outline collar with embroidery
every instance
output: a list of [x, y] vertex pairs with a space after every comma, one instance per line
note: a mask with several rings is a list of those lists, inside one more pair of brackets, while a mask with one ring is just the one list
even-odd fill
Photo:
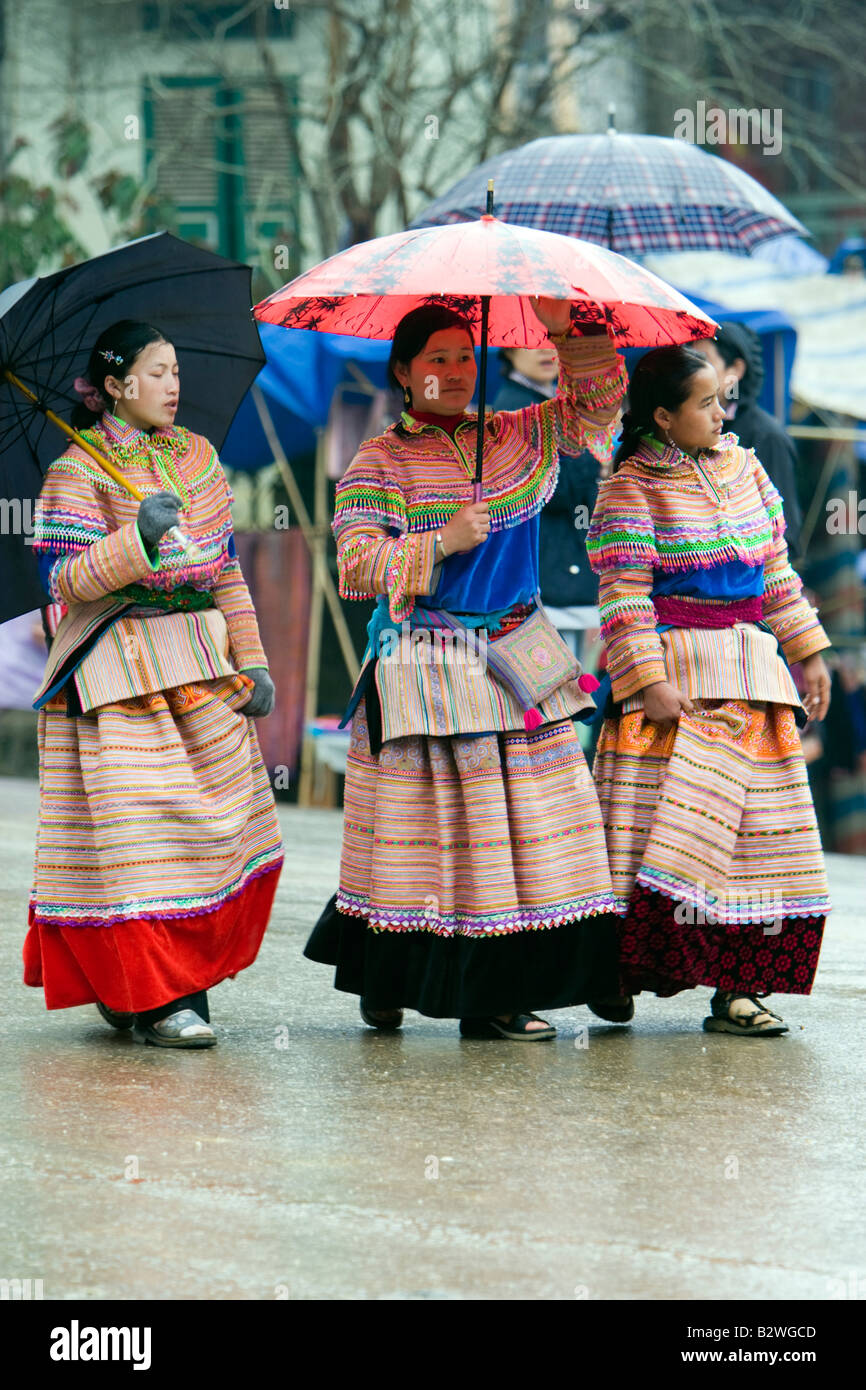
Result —
[[655, 468], [670, 468], [685, 464], [689, 466], [695, 463], [707, 463], [712, 467], [730, 448], [738, 445], [739, 441], [732, 432], [720, 435], [718, 444], [712, 448], [700, 450], [695, 457], [682, 450], [677, 445], [663, 443], [650, 434], [641, 434], [640, 443], [630, 458]]
[[125, 445], [137, 442], [148, 443], [164, 438], [170, 438], [173, 433], [173, 429], [166, 431], [154, 429], [153, 431], [144, 430], [121, 419], [110, 412], [106, 411], [101, 417], [98, 424], [112, 442]]
[[[432, 421], [423, 421], [417, 419], [407, 411], [403, 411], [400, 418], [400, 422], [405, 430], [411, 433], [420, 433], [429, 428], [436, 428], [445, 429], [445, 427], [434, 425]], [[458, 429], [469, 423], [475, 426], [477, 419], [477, 411], [466, 414], [458, 420], [454, 428]], [[396, 429], [396, 423], [389, 428]]]

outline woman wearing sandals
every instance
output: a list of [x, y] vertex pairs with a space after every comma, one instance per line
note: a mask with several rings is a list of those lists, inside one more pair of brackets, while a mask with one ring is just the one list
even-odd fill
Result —
[[471, 324], [445, 305], [414, 310], [397, 325], [390, 361], [392, 379], [403, 388], [406, 408], [398, 424], [363, 445], [338, 487], [334, 522], [342, 595], [377, 599], [366, 663], [350, 704], [352, 735], [345, 785], [345, 824], [339, 888], [312, 933], [305, 955], [336, 967], [335, 987], [360, 996], [362, 1018], [372, 1028], [399, 1028], [405, 1006], [429, 1016], [460, 1018], [462, 1035], [528, 1041], [551, 1039], [556, 1030], [533, 1012], [617, 995], [613, 904], [598, 803], [572, 723], [595, 708], [586, 691], [593, 687], [538, 606], [538, 514], [556, 487], [559, 449], [577, 455], [587, 445], [608, 458], [613, 446], [612, 424], [623, 389], [623, 368], [603, 328], [576, 326], [567, 301], [533, 302], [561, 357], [558, 395], [517, 412], [492, 414], [485, 423], [482, 501], [472, 501], [477, 415], [464, 413], [477, 381]]
[[[274, 802], [251, 718], [269, 713], [275, 699], [250, 597], [235, 556], [228, 487], [215, 451], [206, 439], [174, 425], [180, 383], [174, 350], [157, 328], [124, 320], [107, 329], [93, 346], [87, 378], [74, 383], [83, 400], [74, 419], [84, 439], [108, 457], [145, 496], [140, 504], [75, 442], [48, 469], [36, 512], [34, 543], [50, 599], [69, 608], [52, 642], [45, 679], [38, 694], [41, 807], [29, 928], [24, 947], [25, 983], [43, 987], [49, 1010], [95, 1002], [107, 1022], [161, 1048], [206, 1048], [216, 1044], [205, 991], [254, 961], [269, 917], [283, 856]], [[197, 548], [191, 553], [170, 533], [179, 519]]]
[[[761, 1000], [771, 992], [810, 993], [829, 902], [825, 869], [797, 726], [826, 714], [830, 679], [820, 652], [830, 644], [787, 559], [781, 499], [754, 453], [725, 433], [715, 371], [699, 353], [683, 346], [646, 353], [634, 369], [613, 476], [602, 484], [588, 539], [588, 553], [600, 579], [600, 607], [614, 702], [599, 739], [594, 775], [606, 826], [613, 887], [619, 905], [622, 982], [626, 995], [647, 989], [665, 997], [702, 984], [715, 987], [705, 1030], [745, 1036], [778, 1035], [788, 1028]], [[800, 662], [807, 686], [804, 711], [786, 663]]]

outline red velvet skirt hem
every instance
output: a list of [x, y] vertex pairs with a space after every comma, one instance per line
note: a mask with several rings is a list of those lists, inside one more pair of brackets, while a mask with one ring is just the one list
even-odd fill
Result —
[[183, 918], [161, 920], [131, 919], [106, 926], [62, 926], [35, 922], [32, 906], [23, 951], [25, 985], [44, 988], [46, 1007], [51, 1010], [102, 1002], [115, 1011], [134, 1013], [154, 1009], [177, 998], [213, 987], [249, 966], [257, 956], [270, 914], [282, 865], [277, 866], [249, 882], [242, 891], [213, 911]]

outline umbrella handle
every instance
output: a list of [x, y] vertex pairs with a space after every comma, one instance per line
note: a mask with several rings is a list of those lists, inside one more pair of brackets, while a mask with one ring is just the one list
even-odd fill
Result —
[[[54, 424], [86, 453], [136, 500], [143, 501], [145, 495], [123, 475], [107, 457], [53, 411], [42, 405], [35, 393], [8, 369], [3, 369], [3, 377], [13, 385]], [[203, 552], [191, 538], [175, 525], [168, 533], [171, 538], [183, 551], [191, 562], [196, 563], [204, 558]]]
[[167, 534], [183, 551], [192, 563], [197, 563], [204, 560], [205, 556], [194, 540], [183, 532], [178, 525], [170, 528]]
[[476, 504], [482, 500], [482, 482], [475, 482], [473, 485], [473, 500]]

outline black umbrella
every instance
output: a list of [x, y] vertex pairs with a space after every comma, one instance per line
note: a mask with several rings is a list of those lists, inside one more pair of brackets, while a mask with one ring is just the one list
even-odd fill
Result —
[[85, 372], [91, 345], [104, 329], [120, 319], [139, 319], [155, 324], [175, 346], [180, 366], [181, 390], [178, 423], [205, 436], [220, 449], [240, 402], [266, 360], [251, 314], [251, 268], [189, 244], [169, 234], [159, 232], [50, 275], [14, 284], [0, 294], [0, 622], [48, 602], [29, 543], [33, 508], [47, 467], [65, 448], [62, 417], [80, 400], [71, 383]]

